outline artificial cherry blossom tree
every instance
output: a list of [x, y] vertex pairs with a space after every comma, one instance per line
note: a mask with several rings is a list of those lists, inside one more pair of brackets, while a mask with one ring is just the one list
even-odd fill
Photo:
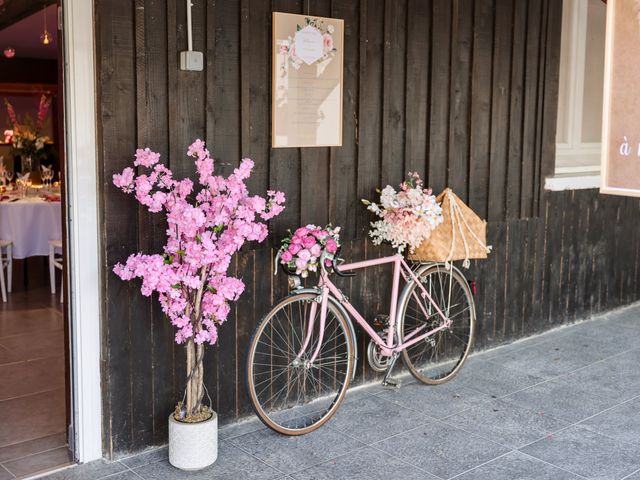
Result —
[[245, 158], [228, 178], [214, 174], [214, 163], [203, 141], [197, 139], [188, 149], [187, 154], [195, 159], [195, 165], [199, 178], [197, 188], [189, 178], [175, 180], [170, 169], [159, 163], [160, 155], [148, 149], [137, 149], [134, 164], [147, 172], [137, 174], [131, 166], [113, 176], [113, 183], [125, 193], [134, 193], [137, 200], [151, 212], [163, 212], [167, 222], [167, 241], [161, 254], [132, 254], [124, 264], [117, 263], [113, 271], [123, 280], [142, 279], [141, 293], [147, 297], [156, 291], [163, 311], [176, 329], [175, 342], [186, 345], [187, 377], [185, 399], [176, 409], [176, 419], [191, 422], [205, 420], [210, 416], [209, 410], [204, 404], [203, 360], [205, 344], [214, 345], [218, 338], [218, 329], [226, 320], [230, 311], [230, 303], [237, 301], [244, 289], [243, 280], [227, 275], [232, 257], [246, 241], [264, 241], [268, 232], [265, 222], [282, 212], [285, 196], [282, 192], [268, 191], [266, 197], [250, 196], [245, 183], [253, 168], [252, 160]]

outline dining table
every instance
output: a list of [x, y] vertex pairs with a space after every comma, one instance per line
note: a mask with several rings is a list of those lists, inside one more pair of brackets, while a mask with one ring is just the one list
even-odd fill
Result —
[[31, 195], [25, 196], [5, 194], [0, 196], [0, 239], [13, 241], [13, 259], [23, 259], [34, 256], [47, 256], [49, 252], [49, 241], [62, 239], [61, 203], [58, 196], [53, 196]]

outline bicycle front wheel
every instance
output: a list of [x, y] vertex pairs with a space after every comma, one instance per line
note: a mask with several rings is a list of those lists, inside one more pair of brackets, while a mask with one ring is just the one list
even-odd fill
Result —
[[[354, 365], [353, 347], [354, 343], [346, 319], [336, 307], [329, 301], [323, 335], [320, 340], [320, 306], [318, 294], [307, 293], [289, 296], [275, 306], [258, 326], [251, 342], [247, 362], [248, 390], [256, 413], [267, 426], [278, 432], [288, 435], [300, 435], [313, 431], [325, 423], [336, 411], [343, 399], [350, 382]], [[320, 350], [315, 360], [310, 360], [321, 339]], [[308, 328], [312, 313], [314, 314], [312, 330]], [[308, 335], [307, 347], [302, 350]]]
[[[451, 379], [458, 373], [466, 359], [473, 343], [476, 317], [473, 298], [468, 283], [462, 274], [455, 268], [447, 269], [441, 264], [420, 266], [414, 273], [422, 286], [438, 307], [451, 322], [450, 326], [410, 346], [403, 351], [403, 359], [413, 376], [425, 384], [441, 384]], [[443, 324], [443, 319], [415, 281], [407, 284], [399, 310], [399, 330], [401, 343], [409, 341], [412, 333], [419, 329], [418, 335], [436, 328]]]

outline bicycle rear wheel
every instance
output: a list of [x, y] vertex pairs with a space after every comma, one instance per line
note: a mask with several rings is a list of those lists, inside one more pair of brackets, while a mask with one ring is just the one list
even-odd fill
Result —
[[[317, 356], [312, 364], [310, 360], [318, 344], [320, 329], [320, 303], [316, 302], [318, 294], [307, 293], [289, 296], [275, 306], [258, 326], [251, 341], [247, 362], [247, 377], [249, 394], [256, 412], [260, 419], [273, 430], [288, 435], [300, 435], [313, 431], [325, 423], [336, 411], [343, 399], [350, 382], [354, 365], [353, 347], [354, 343], [347, 321], [336, 307], [328, 303], [323, 339]], [[316, 305], [313, 331], [308, 332], [312, 305]], [[296, 359], [309, 332], [310, 337], [308, 345], [300, 358]]]
[[[452, 322], [449, 328], [444, 329], [410, 346], [402, 352], [404, 361], [414, 377], [426, 384], [441, 384], [453, 378], [459, 371], [464, 363], [473, 344], [476, 317], [473, 297], [466, 279], [457, 269], [447, 270], [442, 263], [420, 266], [414, 273], [426, 291], [442, 311]], [[398, 311], [400, 321], [399, 330], [401, 343], [417, 328], [423, 327], [422, 333], [436, 328], [441, 325], [443, 320], [431, 302], [422, 296], [422, 291], [414, 281], [407, 285]]]

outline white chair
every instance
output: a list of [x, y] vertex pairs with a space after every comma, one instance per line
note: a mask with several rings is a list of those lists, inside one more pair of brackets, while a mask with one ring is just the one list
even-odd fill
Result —
[[[49, 240], [49, 268], [50, 280], [51, 294], [56, 294], [55, 270], [56, 268], [62, 271], [63, 267], [62, 244], [61, 240]], [[63, 300], [63, 282], [61, 282], [60, 301], [62, 304]]]
[[[7, 292], [11, 294], [12, 288], [12, 249], [13, 245], [11, 240], [0, 240], [0, 292], [2, 297], [2, 301], [6, 303], [7, 301]], [[4, 270], [7, 270], [6, 286], [5, 283]]]

